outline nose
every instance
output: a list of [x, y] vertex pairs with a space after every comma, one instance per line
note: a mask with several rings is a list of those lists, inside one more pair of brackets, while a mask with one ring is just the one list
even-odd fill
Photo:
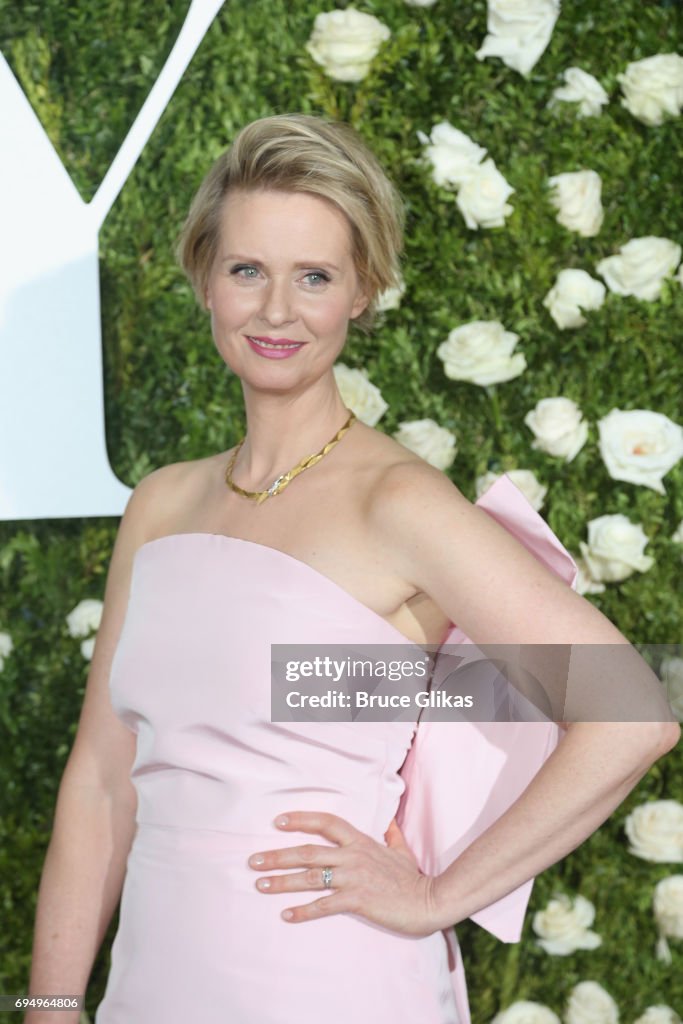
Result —
[[293, 299], [288, 282], [282, 279], [271, 278], [262, 293], [261, 318], [274, 326], [293, 321], [296, 317], [293, 307]]

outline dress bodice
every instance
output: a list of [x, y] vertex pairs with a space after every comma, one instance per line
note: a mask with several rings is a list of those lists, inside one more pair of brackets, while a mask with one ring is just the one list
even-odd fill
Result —
[[414, 734], [416, 722], [271, 721], [271, 644], [366, 644], [415, 645], [383, 618], [311, 566], [275, 548], [218, 534], [187, 533], [164, 536], [140, 546], [135, 556], [127, 614], [111, 673], [112, 702], [120, 718], [137, 733], [137, 753], [131, 776], [138, 794], [138, 822], [239, 832], [267, 832], [273, 818], [291, 803], [308, 810], [323, 809], [342, 815], [379, 841], [396, 812], [404, 786], [398, 773]]

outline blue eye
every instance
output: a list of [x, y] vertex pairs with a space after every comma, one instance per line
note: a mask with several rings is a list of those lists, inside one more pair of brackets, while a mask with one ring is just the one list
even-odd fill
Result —
[[316, 272], [311, 272], [304, 276], [309, 277], [315, 277], [320, 279], [321, 283], [325, 283], [330, 280], [329, 276], [323, 272], [314, 271]]
[[[230, 273], [235, 276], [240, 275], [244, 276], [247, 280], [253, 280], [258, 272], [258, 268], [253, 265], [236, 265], [231, 269]], [[315, 271], [306, 273], [304, 278], [314, 278], [319, 279], [312, 282], [313, 286], [318, 287], [330, 281], [329, 275], [322, 271]], [[242, 271], [253, 271], [254, 275], [250, 273], [242, 275]]]

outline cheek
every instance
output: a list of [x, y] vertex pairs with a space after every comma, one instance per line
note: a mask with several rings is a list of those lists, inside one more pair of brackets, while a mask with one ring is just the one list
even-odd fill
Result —
[[232, 294], [214, 295], [212, 320], [219, 324], [239, 326], [248, 316], [252, 315], [256, 304], [254, 297], [245, 292], [233, 292]]
[[344, 297], [333, 300], [316, 303], [311, 302], [309, 308], [309, 320], [316, 323], [321, 332], [327, 331], [331, 333], [346, 329], [350, 313], [349, 304]]

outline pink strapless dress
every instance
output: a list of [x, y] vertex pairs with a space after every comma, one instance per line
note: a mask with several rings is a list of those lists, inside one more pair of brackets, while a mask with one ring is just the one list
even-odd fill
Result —
[[[144, 543], [136, 554], [126, 617], [111, 669], [111, 700], [118, 717], [137, 734], [137, 752], [131, 775], [138, 795], [137, 828], [128, 859], [107, 987], [94, 1024], [397, 1024], [471, 1024], [464, 971], [454, 928], [425, 937], [405, 936], [350, 913], [290, 925], [280, 917], [281, 910], [317, 899], [322, 891], [263, 895], [254, 886], [260, 875], [246, 861], [256, 851], [301, 844], [334, 845], [317, 834], [282, 832], [272, 822], [286, 810], [325, 810], [341, 816], [380, 843], [395, 815], [423, 870], [437, 874], [513, 803], [555, 747], [560, 731], [554, 723], [271, 722], [271, 644], [411, 644], [400, 632], [326, 576], [300, 560], [266, 545], [215, 534], [184, 532]], [[572, 586], [577, 568], [557, 538], [505, 475], [477, 502]], [[533, 879], [472, 918], [504, 941], [518, 941]], [[453, 625], [443, 643], [469, 643]]]

